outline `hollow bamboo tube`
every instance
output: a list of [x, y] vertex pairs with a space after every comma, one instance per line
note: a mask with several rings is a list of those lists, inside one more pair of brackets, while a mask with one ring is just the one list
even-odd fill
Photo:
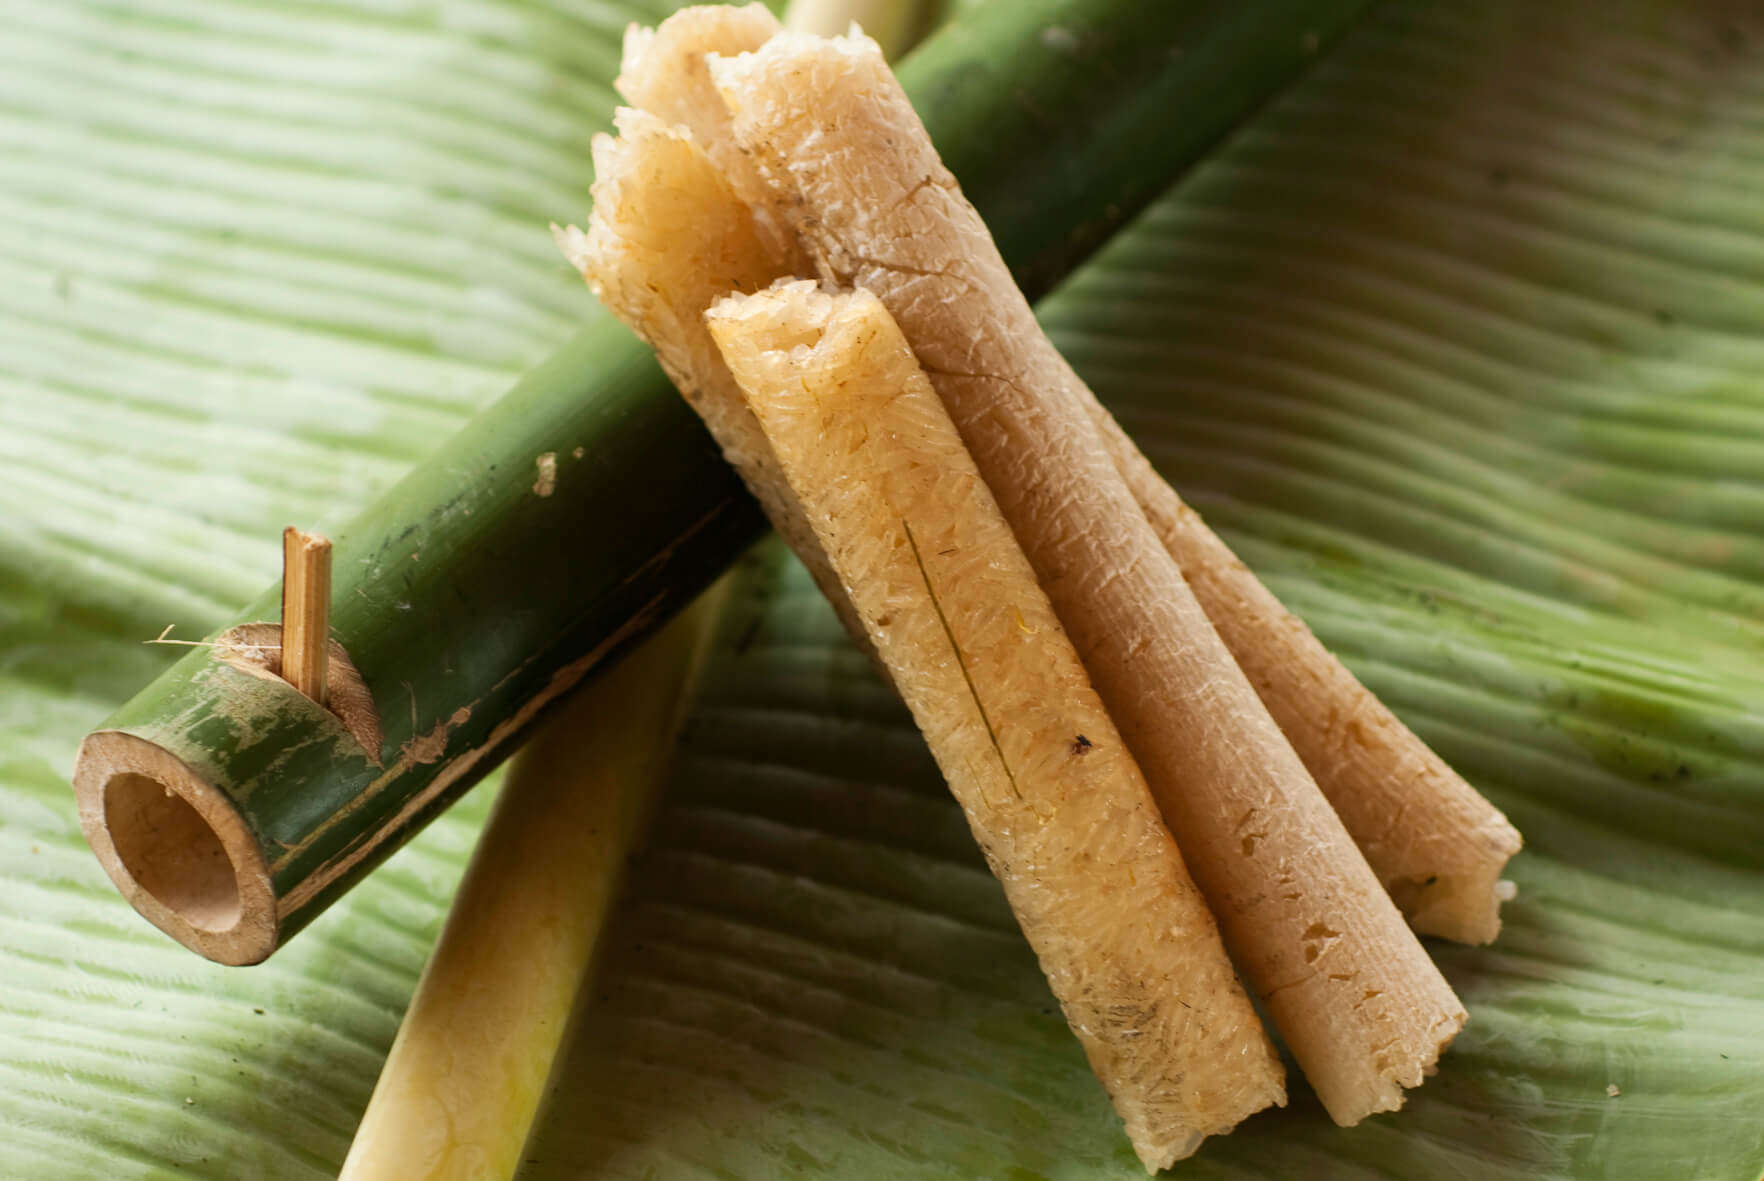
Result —
[[1148, 1170], [1190, 1155], [1206, 1135], [1227, 1131], [1247, 1115], [1285, 1098], [1280, 1064], [1233, 971], [1210, 913], [1188, 874], [1139, 772], [946, 412], [883, 305], [867, 291], [831, 297], [806, 280], [718, 303], [707, 317], [718, 345], [754, 407], [880, 655], [935, 755], [1053, 988]]
[[344, 1162], [340, 1181], [446, 1181], [513, 1176], [573, 1007], [592, 970], [596, 949], [626, 864], [665, 775], [699, 647], [716, 607], [716, 588], [562, 708], [517, 756], [486, 824]]
[[326, 538], [288, 526], [283, 535], [284, 572], [282, 598], [282, 676], [301, 693], [322, 706], [328, 702], [328, 650], [332, 543]]
[[[129, 701], [83, 744], [74, 777], [83, 829], [119, 890], [150, 920], [197, 952], [230, 963], [256, 962], [284, 943], [500, 760], [538, 711], [607, 654], [647, 631], [700, 589], [757, 535], [762, 519], [642, 344], [606, 317], [592, 323], [336, 535], [331, 689], [336, 710], [340, 653], [350, 656], [378, 735], [315, 706], [250, 657], [254, 647], [196, 648]], [[1325, 45], [1367, 8], [1367, 0], [1195, 0], [1031, 0], [977, 8], [951, 23], [912, 54], [905, 72], [934, 119], [938, 137], [1031, 290], [1044, 291], [1186, 166], [1313, 60], [1291, 29], [1314, 30]], [[209, 636], [273, 618], [278, 596], [272, 590]], [[553, 495], [535, 495], [534, 464], [549, 453], [556, 463]], [[1083, 54], [1043, 37], [1051, 25], [1071, 31]]]
[[735, 136], [792, 212], [795, 227], [829, 280], [874, 291], [893, 314], [942, 398], [1142, 769], [1196, 879], [1208, 896], [1229, 947], [1333, 1118], [1344, 1125], [1402, 1104], [1403, 1088], [1419, 1085], [1466, 1016], [1208, 620], [1106, 452], [1065, 363], [1042, 333], [975, 209], [967, 203], [874, 44], [861, 37], [825, 39], [785, 33], [751, 53], [709, 60], [712, 76], [730, 108]]

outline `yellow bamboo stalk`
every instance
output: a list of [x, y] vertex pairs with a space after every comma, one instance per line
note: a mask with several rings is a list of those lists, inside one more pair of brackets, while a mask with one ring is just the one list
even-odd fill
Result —
[[873, 43], [862, 37], [822, 39], [785, 32], [751, 53], [709, 59], [710, 74], [732, 112], [734, 136], [774, 189], [827, 280], [871, 290], [888, 306], [938, 391], [1134, 754], [1237, 960], [1329, 1111], [1343, 1125], [1402, 1105], [1403, 1088], [1418, 1085], [1466, 1019], [1463, 1010], [1211, 625], [1102, 445], [1070, 369], [1042, 333], [981, 220], [937, 155], [914, 110]]
[[718, 303], [707, 317], [713, 336], [754, 409], [874, 644], [920, 726], [1076, 1033], [1148, 1170], [1162, 1168], [1284, 1095], [1280, 1066], [1138, 769], [952, 423], [887, 311], [868, 291], [831, 296], [804, 280]]
[[572, 1009], [590, 974], [597, 944], [628, 858], [662, 782], [703, 639], [721, 594], [715, 589], [570, 702], [529, 744], [514, 761], [390, 1052], [340, 1175], [346, 1181], [454, 1181], [513, 1176]]

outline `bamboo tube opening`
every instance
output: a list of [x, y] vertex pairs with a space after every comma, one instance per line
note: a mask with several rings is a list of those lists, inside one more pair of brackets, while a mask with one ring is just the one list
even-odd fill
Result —
[[211, 960], [234, 965], [260, 962], [272, 952], [278, 939], [273, 887], [261, 849], [232, 803], [208, 781], [168, 750], [136, 735], [110, 729], [89, 735], [79, 751], [73, 782], [83, 833], [112, 881], [139, 913], [179, 942]]
[[121, 864], [141, 888], [202, 931], [224, 931], [237, 924], [241, 911], [240, 893], [233, 866], [219, 837], [189, 802], [154, 779], [134, 772], [122, 772], [106, 782], [102, 789], [105, 824]]

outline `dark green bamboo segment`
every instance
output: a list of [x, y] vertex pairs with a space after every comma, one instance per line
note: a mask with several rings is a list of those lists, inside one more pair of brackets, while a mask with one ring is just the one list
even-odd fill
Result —
[[947, 165], [984, 218], [1020, 285], [1032, 301], [1048, 291], [1190, 166], [1325, 51], [1371, 3], [1365, 0], [1016, 0], [982, 6], [971, 18], [948, 25], [911, 54], [897, 71]]
[[[588, 328], [335, 536], [332, 634], [358, 678], [358, 698], [380, 732], [321, 708], [235, 649], [198, 647], [125, 705], [84, 744], [74, 775], [84, 829], [116, 883], [147, 917], [194, 950], [229, 963], [262, 960], [497, 764], [543, 707], [688, 602], [760, 534], [761, 517], [643, 345], [599, 313]], [[1031, 292], [1045, 290], [1316, 54], [1368, 0], [1286, 0], [1247, 6], [1225, 0], [1040, 0], [990, 6], [940, 32], [911, 56], [901, 73], [942, 150]], [[271, 587], [233, 623], [276, 622], [280, 587]]]
[[[217, 958], [249, 963], [266, 956], [498, 762], [539, 707], [569, 688], [591, 667], [666, 619], [734, 560], [761, 530], [759, 513], [647, 352], [609, 317], [597, 314], [592, 326], [522, 382], [335, 537], [332, 633], [368, 688], [383, 740], [366, 750], [337, 718], [275, 677], [243, 670], [216, 648], [197, 647], [105, 723], [174, 757], [236, 807], [261, 853], [275, 902], [274, 931]], [[74, 777], [88, 834], [104, 812], [95, 739], [89, 739]], [[170, 932], [208, 955], [235, 941], [195, 929]], [[243, 612], [242, 621], [277, 619], [279, 593], [274, 587]]]

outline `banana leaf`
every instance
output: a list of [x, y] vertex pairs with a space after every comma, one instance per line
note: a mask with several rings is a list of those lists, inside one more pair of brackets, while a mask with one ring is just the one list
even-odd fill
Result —
[[[1528, 836], [1504, 933], [1491, 949], [1431, 945], [1471, 1010], [1471, 1025], [1406, 1111], [1336, 1130], [1305, 1090], [1176, 1170], [1220, 1178], [1756, 1178], [1764, 1164], [1764, 94], [1764, 21], [1736, 3], [1392, 1], [1042, 305], [1056, 339], [1176, 484], [1375, 690], [1503, 807]], [[585, 205], [587, 133], [610, 112], [619, 30], [670, 5], [579, 1], [81, 0], [0, 9], [0, 633], [0, 1175], [11, 1177], [303, 1177], [335, 1174], [489, 798], [469, 797], [264, 967], [223, 970], [169, 944], [117, 899], [82, 843], [65, 780], [79, 736], [176, 654], [144, 643], [169, 624], [197, 636], [274, 578], [278, 527], [346, 518], [576, 328], [591, 304], [542, 231]], [[756, 552], [681, 748], [680, 768], [523, 1171], [530, 1176], [1132, 1177], [1139, 1171], [910, 724], [785, 555]]]

